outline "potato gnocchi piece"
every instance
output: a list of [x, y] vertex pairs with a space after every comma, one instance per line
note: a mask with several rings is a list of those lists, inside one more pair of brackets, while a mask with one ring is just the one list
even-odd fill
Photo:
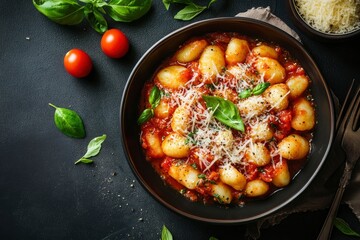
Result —
[[281, 156], [289, 160], [297, 160], [302, 159], [307, 156], [310, 150], [310, 146], [308, 140], [301, 136], [297, 134], [292, 134], [282, 139], [280, 143], [278, 145], [278, 149]]
[[172, 163], [170, 167], [168, 172], [171, 177], [184, 186], [189, 189], [195, 189], [199, 180], [198, 175], [199, 177], [200, 172], [192, 167], [184, 163], [176, 162], [177, 163]]
[[182, 47], [175, 55], [176, 60], [180, 62], [185, 63], [193, 61], [199, 58], [201, 54], [205, 48], [208, 44], [206, 40], [202, 39], [200, 40], [196, 40], [189, 43]]
[[264, 195], [268, 192], [269, 188], [269, 184], [260, 179], [255, 179], [255, 180], [248, 181], [245, 188], [245, 195], [249, 197], [259, 197]]
[[190, 111], [189, 109], [182, 106], [179, 106], [174, 112], [171, 121], [171, 127], [174, 132], [177, 132], [181, 134], [184, 134], [187, 130], [189, 122], [190, 115]]
[[182, 66], [174, 65], [165, 68], [159, 71], [157, 75], [157, 78], [160, 84], [165, 88], [175, 90], [180, 88], [181, 87], [185, 86], [186, 82], [190, 79], [189, 74], [185, 74], [190, 70]]
[[208, 84], [216, 82], [217, 75], [222, 72], [225, 67], [225, 58], [223, 50], [218, 46], [214, 45], [210, 45], [212, 46], [207, 46], [202, 53], [199, 60], [199, 69], [201, 73], [203, 78], [202, 80], [203, 82]]
[[253, 143], [246, 149], [245, 156], [248, 162], [252, 163], [258, 166], [264, 166], [270, 163], [271, 159], [269, 151], [262, 143]]
[[250, 118], [261, 115], [263, 113], [264, 113], [267, 107], [267, 105], [265, 99], [260, 95], [256, 96], [252, 96], [243, 100], [240, 101], [237, 105], [240, 111], [241, 115], [245, 116], [246, 118]]
[[154, 131], [150, 130], [152, 131], [145, 131], [143, 137], [144, 141], [143, 146], [146, 146], [147, 157], [148, 156], [152, 158], [161, 158], [165, 156], [161, 146], [162, 142], [160, 134], [158, 131]]
[[168, 102], [162, 98], [160, 101], [158, 106], [154, 109], [154, 113], [155, 117], [161, 118], [165, 118], [169, 117], [170, 113], [170, 106]]
[[294, 99], [300, 97], [308, 87], [309, 83], [309, 79], [305, 76], [301, 75], [297, 76], [292, 76], [286, 81], [286, 85], [287, 85], [290, 91], [290, 98]]
[[221, 182], [219, 182], [215, 184], [211, 184], [211, 192], [212, 194], [219, 203], [223, 204], [227, 204], [231, 203], [232, 199], [232, 192], [230, 188], [228, 186]]
[[245, 62], [247, 56], [250, 51], [250, 49], [247, 41], [245, 40], [233, 37], [228, 44], [225, 52], [225, 56], [227, 64], [232, 65]]
[[278, 58], [278, 54], [274, 48], [263, 44], [262, 44], [258, 46], [257, 46], [252, 49], [252, 54], [256, 56], [264, 57], [268, 57], [271, 58], [276, 59]]
[[304, 98], [300, 98], [296, 100], [295, 101], [293, 108], [293, 117], [291, 123], [292, 128], [299, 131], [304, 131], [313, 129], [315, 125], [315, 111], [310, 102]]
[[224, 183], [232, 187], [237, 190], [243, 190], [247, 182], [246, 179], [245, 175], [243, 174], [234, 167], [235, 166], [230, 165], [228, 166], [226, 166], [219, 169], [220, 180]]
[[166, 136], [161, 145], [162, 150], [165, 155], [170, 157], [177, 158], [184, 158], [188, 156], [189, 156], [190, 151], [190, 147], [186, 144], [186, 137], [176, 132], [173, 132]]
[[263, 95], [266, 100], [270, 105], [272, 109], [278, 112], [287, 108], [289, 104], [289, 97], [288, 99], [289, 90], [286, 84], [280, 83], [281, 84], [276, 84], [269, 87], [264, 91]]
[[260, 122], [253, 125], [252, 126], [249, 132], [249, 136], [256, 141], [266, 141], [271, 140], [274, 134], [274, 130], [271, 128], [269, 123], [264, 121], [262, 122]]
[[282, 162], [277, 165], [275, 170], [275, 174], [272, 180], [272, 182], [275, 186], [279, 187], [283, 187], [288, 185], [290, 182], [291, 178], [287, 162], [284, 158], [282, 161]]
[[260, 57], [256, 59], [255, 65], [256, 69], [259, 73], [259, 74], [264, 76], [264, 79], [272, 84], [281, 83], [285, 81], [286, 73], [285, 69], [277, 60], [267, 57]]

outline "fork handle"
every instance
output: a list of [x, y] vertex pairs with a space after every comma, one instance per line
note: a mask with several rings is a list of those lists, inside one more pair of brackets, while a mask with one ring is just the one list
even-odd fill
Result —
[[336, 217], [337, 213], [343, 194], [351, 176], [352, 169], [347, 165], [346, 163], [344, 172], [340, 180], [339, 185], [328, 213], [324, 223], [320, 232], [318, 236], [317, 240], [328, 240], [330, 239], [333, 226], [334, 218]]

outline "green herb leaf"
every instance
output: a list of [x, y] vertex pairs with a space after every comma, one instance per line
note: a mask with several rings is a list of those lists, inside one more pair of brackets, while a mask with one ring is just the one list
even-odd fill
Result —
[[197, 5], [193, 3], [193, 4], [188, 5], [186, 6], [181, 10], [174, 16], [174, 19], [187, 21], [192, 19], [194, 18], [202, 12], [208, 7], [204, 6]]
[[208, 5], [207, 8], [209, 8], [212, 4], [216, 2], [218, 0], [211, 0]]
[[75, 162], [75, 165], [80, 163], [89, 164], [93, 163], [93, 160], [85, 158], [81, 158]]
[[262, 83], [261, 83], [256, 86], [253, 89], [251, 93], [254, 95], [259, 95], [263, 93], [270, 85], [270, 83], [268, 82], [264, 82]]
[[106, 20], [99, 10], [90, 4], [88, 4], [85, 9], [84, 12], [86, 18], [92, 28], [99, 33], [103, 33], [108, 29], [108, 25]]
[[121, 22], [130, 22], [138, 19], [147, 13], [151, 7], [152, 1], [153, 0], [110, 0], [106, 6], [104, 6], [105, 9], [108, 14], [113, 20]]
[[157, 107], [160, 102], [161, 98], [161, 92], [157, 86], [154, 86], [151, 90], [149, 97], [149, 102], [151, 105], [151, 106], [153, 109]]
[[81, 118], [75, 111], [69, 109], [63, 108], [58, 107], [50, 103], [49, 104], [49, 105], [55, 108], [54, 119], [55, 124], [58, 129], [64, 134], [67, 136], [75, 138], [84, 138], [86, 134], [85, 135], [85, 130], [82, 119]]
[[251, 96], [251, 90], [249, 89], [245, 89], [247, 90], [242, 90], [244, 91], [240, 92], [239, 97], [240, 98], [242, 99], [247, 98]]
[[88, 158], [96, 156], [100, 151], [101, 149], [101, 144], [105, 141], [106, 137], [106, 134], [101, 135], [103, 136], [96, 137], [92, 139], [89, 143], [87, 149], [87, 153], [86, 151], [85, 155], [75, 162], [75, 164], [81, 163], [85, 163], [88, 164], [93, 162], [94, 161]]
[[198, 174], [198, 176], [196, 176], [200, 179], [206, 179], [206, 175], [204, 174]]
[[32, 0], [33, 4], [37, 10], [51, 20], [59, 24], [68, 25], [74, 25], [78, 24], [82, 22], [84, 17], [84, 13], [83, 12], [84, 6], [79, 5], [76, 0]]
[[96, 137], [89, 142], [87, 149], [87, 151], [83, 157], [83, 158], [87, 158], [95, 156], [99, 153], [101, 149], [101, 145], [105, 140], [107, 136], [106, 135], [106, 134], [101, 135], [103, 136]]
[[172, 234], [171, 233], [167, 228], [165, 225], [163, 225], [161, 233], [161, 240], [173, 240]]
[[334, 221], [334, 226], [344, 234], [347, 235], [351, 236], [355, 236], [360, 237], [360, 234], [351, 229], [351, 228], [348, 223], [343, 220], [344, 219], [339, 218], [335, 218]]
[[152, 109], [145, 109], [141, 114], [138, 119], [137, 122], [140, 125], [144, 123], [154, 116], [154, 110]]
[[245, 131], [245, 127], [240, 115], [239, 111], [236, 105], [230, 101], [219, 97], [210, 96], [206, 95], [204, 95], [202, 96], [206, 103], [207, 108], [212, 110], [213, 112], [213, 116], [218, 120], [227, 126], [240, 131], [243, 132]]

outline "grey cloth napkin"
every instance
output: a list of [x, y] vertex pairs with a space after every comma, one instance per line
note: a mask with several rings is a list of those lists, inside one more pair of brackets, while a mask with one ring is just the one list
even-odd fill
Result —
[[[255, 223], [252, 223], [247, 226], [247, 239], [258, 239], [260, 236], [260, 232], [261, 228], [269, 227], [279, 223], [284, 219], [291, 214], [300, 212], [313, 211], [324, 209], [330, 206], [338, 185], [340, 177], [342, 173], [343, 165], [345, 158], [344, 153], [333, 147], [330, 152], [324, 164], [317, 175], [309, 186], [302, 194], [289, 204], [271, 216], [261, 219]], [[241, 17], [246, 17], [260, 20], [271, 24], [283, 30], [292, 36], [300, 42], [301, 40], [297, 33], [285, 23], [271, 12], [270, 7], [263, 8], [253, 8], [235, 15]], [[350, 207], [359, 219], [360, 221], [360, 163], [353, 172], [353, 177], [345, 193], [344, 200]], [[336, 110], [339, 110], [339, 104], [335, 95], [333, 95]]]

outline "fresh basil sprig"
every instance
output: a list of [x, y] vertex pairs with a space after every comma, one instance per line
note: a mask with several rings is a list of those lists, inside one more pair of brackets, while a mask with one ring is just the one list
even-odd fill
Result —
[[163, 225], [161, 233], [161, 240], [173, 240], [173, 237], [171, 233], [168, 228], [164, 225]]
[[239, 93], [239, 97], [242, 99], [247, 98], [253, 95], [259, 95], [263, 93], [270, 85], [270, 83], [268, 82], [262, 82], [264, 83], [260, 83], [257, 85], [252, 89], [247, 89]]
[[207, 6], [200, 5], [196, 4], [191, 0], [162, 0], [166, 10], [169, 10], [170, 6], [170, 4], [174, 3], [186, 5], [185, 7], [178, 12], [177, 13], [174, 17], [174, 19], [186, 21], [190, 20], [194, 18], [205, 10], [209, 8], [216, 0], [210, 0]]
[[85, 130], [82, 119], [81, 118], [75, 111], [69, 109], [63, 108], [58, 107], [50, 103], [49, 104], [50, 106], [55, 108], [54, 119], [55, 124], [58, 129], [64, 134], [67, 136], [74, 138], [84, 138], [86, 134], [85, 135]]
[[98, 32], [103, 33], [108, 29], [108, 25], [104, 15], [108, 14], [114, 21], [125, 22], [130, 22], [138, 19], [147, 13], [151, 6], [153, 0], [112, 0], [108, 1], [104, 0], [32, 0], [36, 9], [51, 20], [59, 24], [68, 25], [75, 25], [81, 23], [85, 17], [92, 28]]
[[160, 89], [156, 86], [153, 86], [153, 87], [150, 92], [148, 101], [150, 102], [151, 108], [147, 108], [142, 112], [137, 121], [138, 124], [140, 125], [147, 121], [154, 116], [154, 109], [159, 105], [161, 98], [161, 93]]
[[352, 229], [351, 228], [348, 223], [343, 220], [344, 219], [339, 218], [335, 218], [334, 221], [334, 226], [344, 234], [347, 235], [351, 236], [355, 236], [360, 237], [360, 234], [356, 232]]
[[245, 130], [244, 124], [242, 120], [238, 109], [236, 105], [230, 101], [219, 97], [211, 96], [207, 95], [203, 95], [202, 98], [205, 100], [207, 108], [212, 110], [213, 112], [213, 116], [218, 120], [224, 124], [234, 129], [244, 132]]
[[89, 143], [87, 147], [87, 151], [84, 156], [77, 160], [74, 164], [84, 163], [86, 164], [93, 163], [93, 160], [89, 158], [95, 156], [100, 152], [101, 148], [101, 144], [105, 141], [106, 137], [106, 136], [104, 133], [102, 136], [96, 137], [92, 139]]

